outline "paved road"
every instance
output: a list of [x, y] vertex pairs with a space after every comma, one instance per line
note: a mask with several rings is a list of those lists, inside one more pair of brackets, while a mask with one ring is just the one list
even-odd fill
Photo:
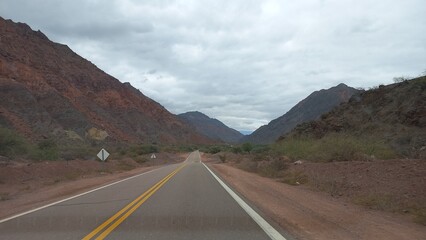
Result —
[[192, 153], [184, 163], [166, 166], [158, 169], [101, 189], [7, 221], [0, 224], [0, 239], [137, 239], [270, 239], [264, 230], [260, 227], [219, 183], [201, 162], [199, 152]]

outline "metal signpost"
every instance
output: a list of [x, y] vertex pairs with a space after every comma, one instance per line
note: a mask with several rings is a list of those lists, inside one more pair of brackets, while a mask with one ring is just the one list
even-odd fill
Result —
[[104, 164], [106, 160], [110, 154], [104, 149], [101, 149], [99, 153], [98, 152], [97, 157], [103, 162], [102, 167], [104, 172], [105, 170], [105, 164]]

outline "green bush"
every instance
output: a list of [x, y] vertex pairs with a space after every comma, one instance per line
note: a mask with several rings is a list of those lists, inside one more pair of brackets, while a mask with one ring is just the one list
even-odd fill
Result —
[[251, 152], [256, 154], [265, 153], [269, 151], [270, 150], [270, 146], [268, 145], [255, 145], [254, 147], [253, 145]]
[[93, 148], [89, 146], [82, 143], [80, 144], [75, 144], [71, 145], [63, 144], [60, 146], [58, 146], [60, 159], [61, 158], [67, 160], [71, 160], [80, 159], [87, 160], [95, 158], [97, 153], [99, 152], [99, 148]]
[[155, 145], [144, 145], [140, 144], [142, 145], [136, 145], [130, 146], [127, 150], [125, 149], [120, 149], [119, 152], [121, 156], [128, 155], [126, 156], [135, 157], [142, 155], [154, 153], [160, 152], [157, 146]]
[[215, 154], [221, 152], [221, 148], [218, 146], [212, 146], [208, 149], [208, 153], [213, 154]]
[[32, 155], [31, 157], [36, 160], [56, 160], [59, 158], [59, 154], [58, 147], [56, 143], [53, 139], [47, 139], [41, 141], [37, 144], [37, 148], [33, 150]]
[[138, 154], [140, 155], [153, 153], [157, 153], [158, 151], [158, 150], [157, 146], [151, 145], [142, 145], [138, 150]]
[[242, 147], [241, 145], [243, 151], [248, 153], [252, 151], [253, 147], [253, 145], [251, 143], [247, 142], [243, 144], [242, 143]]
[[241, 147], [233, 147], [231, 151], [236, 154], [238, 154], [242, 153], [242, 151]]
[[15, 132], [11, 130], [4, 128], [0, 127], [0, 155], [12, 158], [16, 156], [22, 155], [27, 153], [28, 149], [28, 143], [20, 136]]

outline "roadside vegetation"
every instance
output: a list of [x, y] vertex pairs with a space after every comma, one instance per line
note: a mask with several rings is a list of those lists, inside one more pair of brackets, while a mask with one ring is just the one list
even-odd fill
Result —
[[[396, 148], [390, 142], [385, 140], [378, 135], [370, 134], [357, 135], [351, 132], [330, 132], [320, 138], [312, 136], [288, 136], [271, 145], [258, 145], [247, 143], [236, 145], [223, 145], [211, 146], [201, 151], [211, 154], [219, 163], [227, 163], [235, 167], [294, 186], [305, 185], [306, 188], [327, 193], [334, 197], [343, 198], [347, 201], [371, 209], [410, 215], [416, 223], [426, 225], [426, 206], [421, 192], [422, 184], [414, 185], [409, 181], [418, 181], [424, 168], [421, 160], [404, 160], [407, 156]], [[420, 172], [413, 176], [416, 171]], [[418, 164], [417, 167], [411, 164]]]
[[359, 161], [376, 159], [393, 159], [398, 157], [398, 155], [390, 146], [380, 139], [369, 136], [358, 137], [344, 133], [331, 133], [319, 139], [304, 137], [294, 137], [282, 140], [272, 146], [272, 153], [280, 155], [285, 155], [294, 160], [308, 160], [314, 162], [350, 161], [358, 160]]
[[[66, 161], [78, 159], [83, 160], [97, 160], [96, 156], [100, 149], [105, 148], [111, 154], [109, 158], [118, 160], [127, 158], [131, 158], [141, 164], [149, 160], [150, 154], [163, 152], [170, 153], [188, 153], [200, 148], [196, 145], [159, 145], [155, 143], [148, 144], [142, 143], [113, 143], [92, 140], [88, 141], [75, 140], [71, 141], [64, 141], [59, 138], [50, 137], [32, 142], [24, 138], [14, 131], [0, 126], [0, 157], [4, 157], [11, 160], [18, 159], [23, 159], [37, 161], [46, 161], [66, 160]], [[223, 149], [217, 150], [213, 145], [211, 152], [220, 151]]]
[[30, 142], [26, 140], [14, 131], [4, 128], [0, 127], [0, 155], [11, 159], [15, 158], [20, 157], [28, 158], [34, 160], [56, 160], [59, 158], [59, 154], [58, 147], [53, 139], [46, 139], [42, 140], [36, 144]]

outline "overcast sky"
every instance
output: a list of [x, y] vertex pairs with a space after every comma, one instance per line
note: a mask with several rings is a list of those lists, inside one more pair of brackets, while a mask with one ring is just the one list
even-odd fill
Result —
[[253, 130], [288, 111], [294, 105], [315, 90], [329, 88], [342, 82], [350, 86], [367, 88], [381, 84], [392, 83], [392, 78], [398, 76], [417, 76], [426, 70], [426, 0], [331, 0], [231, 1], [227, 0], [137, 1], [125, 0], [121, 1], [74, 0], [70, 1], [46, 0], [0, 0], [0, 16], [14, 21], [25, 22], [35, 30], [41, 30], [53, 41], [67, 44], [73, 50], [122, 82], [128, 82], [176, 114], [188, 111], [197, 110], [217, 119], [238, 130]]

